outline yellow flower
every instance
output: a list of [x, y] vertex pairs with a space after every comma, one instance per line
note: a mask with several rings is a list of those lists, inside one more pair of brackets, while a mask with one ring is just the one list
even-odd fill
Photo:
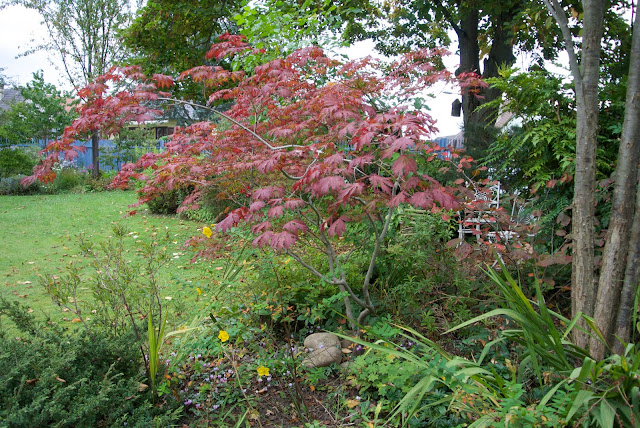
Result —
[[257, 369], [258, 375], [261, 376], [269, 376], [269, 368], [268, 368], [264, 366], [259, 366]]
[[202, 288], [201, 290], [198, 286], [196, 289], [198, 296], [199, 296], [203, 293]]
[[212, 234], [212, 230], [207, 226], [205, 226], [202, 231], [203, 234], [208, 238], [210, 238]]
[[228, 341], [230, 336], [229, 335], [225, 330], [219, 332], [218, 337], [221, 341], [221, 342], [225, 342]]

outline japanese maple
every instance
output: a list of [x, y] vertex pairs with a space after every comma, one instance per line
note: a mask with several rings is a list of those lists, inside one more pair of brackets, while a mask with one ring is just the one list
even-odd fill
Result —
[[[221, 120], [197, 123], [175, 131], [162, 154], [145, 154], [136, 164], [125, 165], [112, 185], [123, 188], [133, 178], [144, 181], [137, 206], [149, 201], [164, 192], [180, 187], [192, 190], [180, 210], [197, 208], [200, 196], [213, 186], [224, 188], [227, 196], [242, 203], [241, 207], [230, 211], [214, 228], [221, 234], [240, 224], [250, 225], [256, 247], [268, 247], [287, 254], [323, 281], [336, 286], [343, 292], [346, 315], [352, 326], [362, 324], [375, 307], [369, 292], [375, 265], [398, 207], [407, 205], [435, 212], [457, 210], [456, 189], [444, 186], [420, 170], [419, 163], [437, 158], [439, 149], [428, 142], [435, 130], [433, 118], [412, 106], [414, 99], [435, 83], [457, 80], [440, 66], [441, 50], [422, 50], [410, 53], [389, 64], [370, 58], [342, 63], [330, 58], [318, 47], [308, 47], [255, 68], [252, 74], [228, 71], [218, 66], [204, 65], [183, 72], [176, 80], [190, 79], [200, 84], [209, 96], [207, 108]], [[159, 113], [153, 107], [162, 103], [192, 103], [172, 98], [168, 92], [175, 84], [174, 78], [162, 75], [144, 76], [134, 67], [113, 70], [82, 91], [89, 100], [80, 110], [80, 117], [66, 130], [63, 138], [46, 148], [52, 151], [36, 171], [36, 176], [46, 180], [52, 177], [51, 167], [61, 154], [74, 155], [73, 141], [94, 129], [113, 134], [132, 121], [142, 121]], [[351, 224], [365, 222], [369, 227], [371, 249], [362, 284], [350, 284], [343, 268], [351, 253], [337, 250], [336, 244]], [[224, 35], [222, 42], [214, 45], [206, 57], [221, 60], [230, 55], [241, 55], [252, 49], [238, 36]], [[328, 268], [323, 270], [306, 257], [305, 246], [314, 246], [325, 255]], [[466, 75], [463, 84], [472, 90], [482, 84], [475, 75]], [[108, 87], [114, 83], [121, 86], [126, 82], [130, 88], [113, 94]], [[457, 157], [454, 164], [459, 168], [468, 166], [469, 158]], [[214, 107], [220, 101], [233, 103], [224, 113]]]

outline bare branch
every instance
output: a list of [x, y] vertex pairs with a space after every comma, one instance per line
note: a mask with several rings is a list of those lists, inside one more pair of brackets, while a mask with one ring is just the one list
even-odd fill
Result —
[[231, 117], [211, 107], [193, 102], [166, 97], [159, 97], [158, 99], [160, 100], [183, 104], [201, 108], [206, 109], [228, 120], [241, 128], [252, 135], [260, 142], [268, 148], [275, 151], [284, 149], [293, 148], [304, 148], [307, 146], [299, 145], [294, 145], [274, 146], [267, 141], [255, 132]]

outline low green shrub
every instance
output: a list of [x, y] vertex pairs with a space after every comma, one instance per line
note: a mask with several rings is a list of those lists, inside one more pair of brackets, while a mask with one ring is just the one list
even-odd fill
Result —
[[217, 188], [211, 188], [203, 194], [199, 202], [200, 208], [197, 210], [187, 210], [182, 213], [183, 216], [191, 220], [208, 223], [219, 221], [221, 216], [231, 210], [239, 207], [238, 203], [228, 198], [224, 192], [222, 192]]
[[0, 427], [67, 426], [86, 427], [129, 426], [134, 427], [165, 426], [177, 420], [181, 410], [167, 406], [160, 408], [153, 405], [150, 392], [142, 387], [141, 356], [135, 346], [135, 340], [130, 333], [117, 338], [103, 331], [96, 331], [91, 338], [84, 330], [68, 331], [50, 322], [40, 323], [20, 304], [0, 298], [0, 316], [6, 316], [18, 330], [17, 337], [8, 335], [5, 329], [0, 326]]
[[150, 201], [147, 204], [151, 213], [161, 215], [172, 215], [176, 214], [177, 210], [181, 205], [184, 199], [191, 191], [187, 189], [177, 188], [172, 190], [163, 192], [157, 195]]
[[55, 180], [47, 186], [48, 193], [65, 193], [63, 192], [81, 193], [85, 191], [88, 175], [74, 168], [64, 168], [57, 172]]
[[5, 149], [0, 149], [0, 178], [6, 178], [17, 175], [27, 175], [31, 174], [34, 166], [35, 166], [37, 157], [24, 150], [20, 149], [3, 148]]
[[23, 175], [15, 175], [13, 176], [4, 178], [0, 178], [0, 195], [26, 195], [39, 193], [42, 191], [42, 187], [38, 181], [34, 182], [25, 188], [20, 181], [27, 176]]

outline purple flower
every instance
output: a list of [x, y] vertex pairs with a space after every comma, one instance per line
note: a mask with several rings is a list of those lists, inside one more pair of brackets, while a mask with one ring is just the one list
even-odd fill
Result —
[[192, 404], [192, 400], [188, 399], [184, 401], [184, 405], [187, 406], [191, 405]]

